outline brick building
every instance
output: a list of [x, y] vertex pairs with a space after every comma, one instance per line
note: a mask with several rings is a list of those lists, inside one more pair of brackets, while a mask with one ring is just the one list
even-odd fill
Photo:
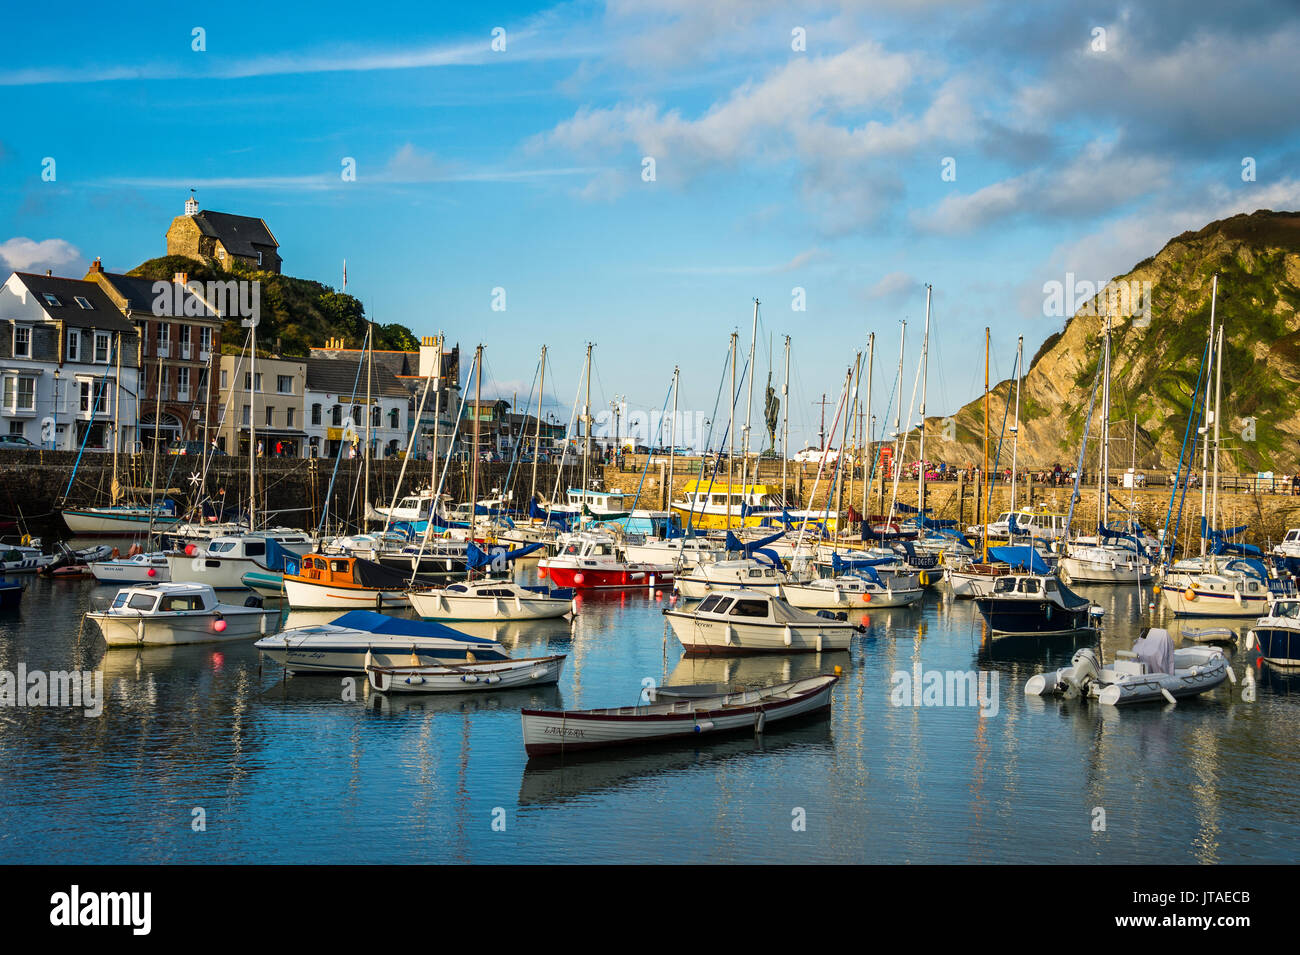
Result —
[[282, 272], [282, 259], [278, 252], [278, 243], [264, 221], [259, 218], [200, 209], [192, 195], [185, 203], [185, 213], [173, 220], [166, 234], [167, 255], [180, 255], [202, 260], [213, 261], [222, 268], [229, 268], [236, 260], [250, 267], [278, 273]]

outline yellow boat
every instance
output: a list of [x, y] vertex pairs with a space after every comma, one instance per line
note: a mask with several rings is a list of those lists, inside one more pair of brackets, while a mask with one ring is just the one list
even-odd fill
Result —
[[689, 482], [684, 486], [682, 499], [671, 502], [670, 508], [678, 517], [683, 527], [692, 526], [698, 529], [711, 530], [760, 525], [764, 518], [780, 518], [782, 514], [783, 498], [778, 488], [760, 484], [730, 485], [726, 480], [718, 481], [703, 479]]

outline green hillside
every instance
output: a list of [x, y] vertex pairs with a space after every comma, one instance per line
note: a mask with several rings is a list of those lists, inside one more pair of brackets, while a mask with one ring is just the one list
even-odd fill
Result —
[[[360, 348], [366, 335], [366, 319], [362, 303], [354, 297], [319, 282], [249, 268], [237, 263], [229, 270], [217, 268], [213, 264], [178, 255], [149, 259], [127, 274], [158, 280], [170, 280], [177, 272], [186, 272], [193, 282], [255, 280], [260, 282], [261, 319], [258, 330], [259, 353], [273, 349], [278, 339], [281, 354], [287, 357], [306, 357], [313, 346], [320, 347], [330, 337], [343, 338], [348, 348]], [[374, 348], [381, 350], [416, 350], [420, 342], [408, 327], [395, 323], [374, 325]], [[223, 353], [239, 353], [246, 334], [235, 317], [226, 322], [222, 333]]]

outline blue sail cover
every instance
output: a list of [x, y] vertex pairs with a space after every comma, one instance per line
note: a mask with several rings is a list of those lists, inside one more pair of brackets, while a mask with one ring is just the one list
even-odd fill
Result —
[[737, 538], [732, 532], [728, 531], [726, 538], [726, 547], [728, 551], [739, 551], [749, 556], [752, 552], [778, 540], [786, 534], [784, 530], [776, 534], [746, 543]]
[[863, 578], [879, 586], [884, 587], [885, 585], [877, 572], [873, 567], [863, 564], [844, 576], [855, 576]]
[[892, 557], [845, 559], [834, 551], [831, 556], [831, 567], [836, 576], [847, 573], [854, 573], [863, 569], [870, 569], [875, 567], [894, 563], [898, 558]]
[[1098, 525], [1098, 543], [1109, 543], [1130, 546], [1137, 552], [1141, 553], [1141, 544], [1139, 540], [1134, 534], [1113, 530], [1103, 525]]
[[1249, 557], [1239, 557], [1229, 561], [1225, 566], [1225, 571], [1244, 573], [1257, 577], [1261, 581], [1268, 581], [1267, 569], [1263, 562]]
[[495, 645], [497, 641], [491, 639], [472, 636], [435, 622], [392, 617], [372, 611], [355, 610], [346, 613], [331, 621], [333, 625], [369, 633], [402, 636], [433, 638], [444, 638], [459, 641]]
[[567, 516], [560, 514], [552, 513], [548, 516], [547, 512], [540, 508], [535, 497], [529, 501], [529, 517], [534, 520], [538, 520], [555, 525], [560, 531], [569, 531], [571, 527], [571, 522]]
[[1248, 524], [1224, 530], [1209, 530], [1207, 519], [1201, 518], [1201, 537], [1212, 543], [1209, 551], [1211, 555], [1233, 554], [1248, 557], [1257, 557], [1263, 554], [1259, 547], [1243, 543], [1231, 542], [1225, 539], [1241, 534], [1248, 529]]
[[1038, 553], [1032, 546], [1025, 545], [1013, 546], [994, 547], [989, 549], [989, 553], [995, 560], [1004, 562], [1017, 569], [1025, 568], [1036, 574], [1046, 574], [1050, 571], [1047, 565]]
[[536, 542], [514, 550], [507, 550], [503, 548], [491, 548], [486, 552], [471, 541], [467, 543], [466, 554], [466, 560], [467, 568], [472, 570], [500, 563], [513, 561], [536, 551], [545, 546], [545, 542]]
[[[266, 548], [266, 568], [274, 572], [298, 575], [300, 564], [300, 559], [298, 555], [286, 549], [278, 541], [268, 536], [265, 540]], [[291, 564], [293, 569], [288, 569]]]

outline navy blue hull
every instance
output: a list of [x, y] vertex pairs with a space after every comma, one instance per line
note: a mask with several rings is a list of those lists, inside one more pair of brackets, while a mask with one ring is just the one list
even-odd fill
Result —
[[1027, 634], [1068, 633], [1092, 628], [1087, 606], [1075, 611], [1066, 610], [1048, 600], [1007, 599], [995, 597], [976, 597], [977, 609], [991, 630], [998, 633]]
[[1254, 630], [1257, 646], [1262, 657], [1269, 662], [1283, 665], [1300, 666], [1300, 631], [1287, 628], [1265, 627], [1256, 627]]
[[20, 603], [23, 591], [22, 585], [16, 582], [0, 580], [0, 610], [8, 610], [17, 608]]

